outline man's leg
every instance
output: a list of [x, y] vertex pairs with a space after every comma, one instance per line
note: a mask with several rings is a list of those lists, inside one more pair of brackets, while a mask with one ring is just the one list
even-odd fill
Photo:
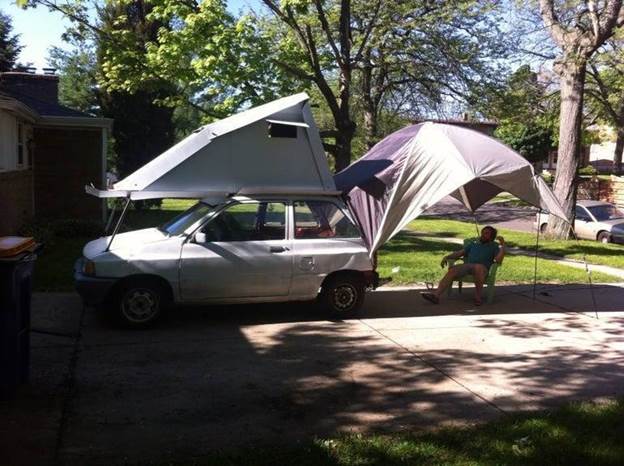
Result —
[[474, 278], [475, 288], [475, 304], [481, 304], [482, 300], [482, 291], [487, 275], [488, 269], [484, 265], [480, 264], [473, 264], [472, 273]]
[[459, 265], [451, 266], [445, 275], [440, 281], [436, 290], [433, 294], [439, 299], [442, 294], [452, 283], [458, 276], [461, 272], [465, 265], [464, 263]]

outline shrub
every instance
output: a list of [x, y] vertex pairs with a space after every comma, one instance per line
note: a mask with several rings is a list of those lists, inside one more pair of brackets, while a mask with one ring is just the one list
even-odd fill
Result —
[[597, 174], [598, 172], [592, 165], [588, 165], [588, 166], [579, 169], [578, 174], [582, 176], [592, 176]]

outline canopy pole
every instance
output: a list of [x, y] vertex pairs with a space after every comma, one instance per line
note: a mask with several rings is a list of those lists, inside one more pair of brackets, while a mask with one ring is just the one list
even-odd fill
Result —
[[117, 222], [110, 240], [107, 246], [105, 251], [109, 251], [114, 238], [115, 237], [124, 218], [128, 208], [131, 201], [130, 195], [128, 195], [126, 203]]
[[480, 236], [478, 221], [476, 216], [476, 212], [475, 211], [471, 211], [473, 215], [473, 219], [475, 224], [476, 231], [476, 235], [478, 239]]
[[104, 232], [105, 236], [107, 234], [112, 224], [116, 210], [117, 206], [117, 202], [113, 201], [113, 206], [106, 224]]
[[541, 226], [541, 215], [542, 209], [540, 208], [538, 212], [537, 219], [537, 224], [536, 243], [535, 248], [534, 271], [533, 295], [534, 302], [536, 298], [536, 283], [537, 273], [538, 253], [539, 241]]
[[[587, 274], [588, 282], [592, 299], [593, 307], [596, 319], [598, 318], [597, 306], [593, 286], [593, 282], [591, 276], [591, 271], [588, 265], [586, 258], [585, 248], [581, 248], [583, 256], [583, 261], [585, 266], [585, 270]], [[570, 230], [578, 245], [580, 246], [580, 241], [574, 230], [573, 224], [569, 224]]]

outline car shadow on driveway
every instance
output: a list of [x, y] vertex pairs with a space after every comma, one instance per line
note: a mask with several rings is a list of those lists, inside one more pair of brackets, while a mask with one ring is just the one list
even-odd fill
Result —
[[[53, 348], [46, 340], [56, 337], [37, 335], [33, 353], [33, 371], [44, 372], [51, 362], [74, 358], [61, 404], [62, 431], [49, 438], [57, 445], [56, 464], [102, 464], [194, 461], [214, 450], [302, 442], [346, 432], [410, 431], [450, 424], [480, 422], [511, 411], [552, 406], [573, 399], [620, 395], [624, 392], [622, 317], [622, 289], [616, 286], [595, 287], [600, 319], [592, 318], [591, 296], [585, 286], [539, 286], [535, 303], [530, 286], [497, 287], [496, 302], [473, 309], [470, 292], [449, 298], [437, 307], [421, 300], [417, 290], [384, 288], [370, 294], [359, 318], [329, 321], [312, 303], [176, 308], [160, 324], [149, 330], [127, 331], [102, 325], [91, 310], [85, 311], [80, 336], [74, 347]], [[81, 316], [79, 301], [69, 294], [60, 301], [52, 294], [39, 298], [36, 313], [49, 317]], [[37, 393], [13, 409], [14, 416], [26, 416], [25, 432], [39, 425], [51, 426], [55, 421], [46, 410], [31, 410]], [[56, 379], [48, 391], [55, 394]], [[39, 376], [33, 383], [46, 383]], [[35, 316], [36, 325], [44, 324]]]

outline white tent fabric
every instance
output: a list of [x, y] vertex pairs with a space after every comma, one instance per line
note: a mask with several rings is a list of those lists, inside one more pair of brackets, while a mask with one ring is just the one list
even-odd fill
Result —
[[408, 127], [389, 136], [374, 147], [367, 154], [335, 176], [337, 187], [349, 195], [349, 202], [364, 231], [371, 255], [415, 218], [446, 196], [451, 195], [463, 203], [472, 212], [499, 193], [506, 191], [561, 218], [567, 219], [563, 210], [550, 190], [540, 177], [535, 175], [533, 168], [529, 162], [510, 148], [496, 140], [483, 134], [463, 127], [429, 122]]
[[[202, 127], [124, 179], [114, 184], [112, 190], [99, 190], [87, 186], [87, 193], [102, 197], [129, 197], [133, 199], [172, 197], [200, 197], [217, 193], [230, 194], [259, 187], [265, 190], [294, 190], [312, 192], [335, 192], [335, 185], [328, 167], [321, 140], [308, 103], [309, 98], [304, 92], [265, 104]], [[277, 126], [289, 130], [278, 135], [270, 133], [270, 128]]]

